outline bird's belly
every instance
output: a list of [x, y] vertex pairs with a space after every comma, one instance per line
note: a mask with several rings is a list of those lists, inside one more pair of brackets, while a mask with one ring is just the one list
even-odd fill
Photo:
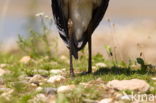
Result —
[[72, 20], [74, 25], [73, 30], [75, 36], [78, 41], [82, 39], [83, 35], [83, 34], [87, 29], [89, 24], [92, 17], [93, 6], [93, 2], [90, 1], [92, 0], [71, 0], [70, 11], [70, 17]]

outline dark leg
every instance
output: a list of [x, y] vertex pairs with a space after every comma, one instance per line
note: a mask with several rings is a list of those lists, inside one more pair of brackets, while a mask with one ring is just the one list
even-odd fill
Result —
[[88, 42], [88, 51], [89, 55], [88, 60], [88, 73], [92, 73], [92, 38], [90, 38], [90, 40]]
[[[70, 60], [70, 76], [72, 77], [76, 76], [74, 74], [73, 63], [71, 51], [71, 49], [69, 50]], [[71, 47], [71, 40], [70, 42], [70, 49]]]
[[71, 19], [69, 19], [68, 22], [68, 32], [69, 40], [69, 44], [70, 48], [69, 48], [70, 62], [70, 74], [73, 78], [74, 76], [74, 71], [73, 67], [72, 54], [72, 36], [73, 38], [72, 33], [73, 23]]

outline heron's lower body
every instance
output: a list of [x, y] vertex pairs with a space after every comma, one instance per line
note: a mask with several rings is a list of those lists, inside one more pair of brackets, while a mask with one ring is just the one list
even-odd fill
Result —
[[[68, 22], [68, 31], [69, 35], [68, 33], [69, 39], [69, 47], [70, 45], [69, 49], [70, 61], [70, 74], [73, 78], [75, 76], [73, 66], [72, 51], [72, 46], [73, 46], [72, 42], [73, 44], [72, 39], [74, 37], [72, 32], [73, 28], [73, 25], [71, 19], [69, 19]], [[90, 37], [88, 41], [88, 72], [87, 70], [86, 74], [91, 73], [92, 73], [92, 38]]]

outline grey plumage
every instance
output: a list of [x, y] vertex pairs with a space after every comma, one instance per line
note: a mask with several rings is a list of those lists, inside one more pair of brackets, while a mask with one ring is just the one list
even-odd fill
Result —
[[59, 30], [59, 33], [64, 42], [66, 43], [68, 48], [70, 48], [69, 45], [68, 26], [68, 19], [70, 18], [73, 22], [73, 29], [72, 48], [73, 50], [72, 55], [77, 58], [77, 52], [83, 48], [91, 37], [91, 36], [95, 29], [98, 25], [102, 19], [105, 13], [108, 6], [109, 0], [52, 0], [52, 9], [55, 20], [56, 23]]

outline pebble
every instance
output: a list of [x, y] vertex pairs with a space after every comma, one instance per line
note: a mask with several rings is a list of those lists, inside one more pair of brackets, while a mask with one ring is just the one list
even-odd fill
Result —
[[30, 56], [25, 56], [21, 58], [20, 63], [27, 64], [32, 60]]
[[152, 80], [156, 81], [156, 77], [154, 77], [150, 79], [152, 79]]
[[41, 87], [37, 87], [36, 90], [38, 92], [40, 92], [44, 89]]
[[38, 74], [35, 75], [31, 78], [30, 78], [29, 82], [34, 83], [39, 82], [37, 83], [41, 82], [44, 82], [46, 79], [42, 76]]
[[0, 76], [4, 76], [3, 75], [8, 73], [10, 72], [1, 68], [0, 69]]
[[56, 96], [54, 95], [46, 95], [42, 93], [37, 95], [36, 95], [32, 101], [31, 99], [31, 102], [36, 103], [41, 103], [39, 102], [48, 103], [56, 103]]
[[108, 66], [104, 63], [98, 63], [97, 62], [96, 67], [106, 67]]
[[48, 95], [52, 94], [50, 95], [53, 95], [57, 94], [57, 88], [44, 88], [43, 91], [44, 94]]
[[112, 98], [108, 98], [104, 99], [98, 102], [99, 103], [112, 103], [113, 99], [112, 101]]
[[56, 75], [61, 74], [66, 70], [64, 69], [60, 70], [56, 69], [52, 70], [51, 69], [50, 73]]
[[0, 68], [4, 68], [9, 64], [0, 64]]
[[120, 80], [122, 81], [118, 80], [114, 80], [107, 83], [107, 87], [112, 88], [118, 90], [122, 90], [120, 91], [125, 90], [129, 90], [134, 91], [145, 92], [149, 90], [150, 86], [146, 81], [137, 79], [133, 79], [131, 80]]
[[71, 91], [77, 87], [74, 85], [68, 85], [66, 86], [60, 86], [57, 90], [58, 93], [63, 93]]
[[58, 75], [57, 75], [50, 77], [47, 81], [48, 83], [52, 83], [61, 82], [65, 80], [66, 78], [62, 76]]

